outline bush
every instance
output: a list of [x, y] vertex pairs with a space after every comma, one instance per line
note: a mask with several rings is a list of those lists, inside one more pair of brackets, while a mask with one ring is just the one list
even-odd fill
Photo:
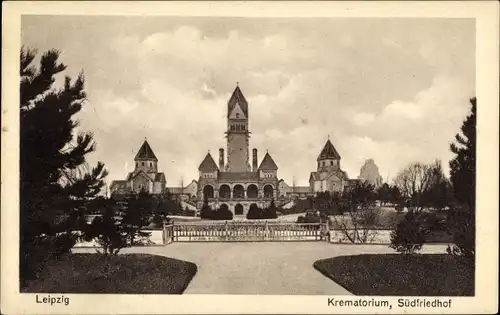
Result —
[[227, 205], [223, 204], [218, 210], [213, 212], [212, 215], [211, 219], [214, 220], [232, 220], [233, 218], [233, 214], [229, 209]]
[[207, 205], [203, 205], [203, 206], [200, 212], [200, 217], [203, 219], [211, 219], [213, 216], [213, 210]]
[[257, 206], [253, 204], [250, 207], [248, 212], [246, 218], [251, 220], [252, 219], [259, 219], [261, 218], [261, 214], [262, 210]]
[[474, 214], [470, 211], [463, 209], [459, 209], [457, 210], [453, 210], [450, 214], [450, 218], [448, 219], [450, 228], [450, 232], [453, 238], [454, 244], [453, 246], [448, 246], [447, 252], [455, 256], [463, 258], [472, 263], [474, 262], [475, 254], [475, 221]]
[[421, 249], [425, 240], [427, 232], [424, 228], [419, 216], [412, 212], [408, 212], [403, 218], [397, 225], [395, 229], [391, 233], [391, 243], [390, 247], [403, 254], [413, 254]]
[[84, 232], [84, 240], [89, 241], [95, 239], [98, 244], [102, 247], [102, 251], [97, 252], [106, 255], [117, 255], [121, 248], [126, 247], [130, 236], [124, 229], [114, 216], [114, 212], [108, 210], [100, 217], [96, 217]]

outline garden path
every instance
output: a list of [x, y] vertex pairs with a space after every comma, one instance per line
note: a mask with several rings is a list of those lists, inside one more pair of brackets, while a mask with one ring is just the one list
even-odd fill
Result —
[[[165, 256], [192, 262], [198, 266], [198, 271], [186, 290], [183, 294], [256, 294], [299, 295], [351, 295], [348, 291], [323, 275], [312, 267], [316, 260], [332, 257], [348, 255], [394, 253], [387, 245], [367, 245], [331, 244], [320, 242], [250, 242], [248, 243], [175, 243], [165, 246], [139, 247], [122, 249], [121, 253], [145, 253]], [[445, 253], [446, 245], [425, 245], [422, 253]], [[83, 252], [91, 249], [80, 248], [74, 252]]]

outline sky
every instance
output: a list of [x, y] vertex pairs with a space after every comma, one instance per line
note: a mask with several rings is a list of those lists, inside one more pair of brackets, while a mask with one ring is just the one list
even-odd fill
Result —
[[83, 70], [85, 76], [88, 99], [78, 117], [81, 131], [93, 132], [98, 149], [87, 158], [90, 165], [103, 160], [109, 172], [108, 181], [124, 179], [134, 166], [133, 158], [146, 137], [159, 160], [159, 170], [165, 173], [168, 187], [198, 179], [198, 167], [208, 150], [218, 161], [218, 149], [226, 147], [224, 132], [226, 128], [227, 101], [238, 83], [249, 104], [250, 149], [258, 148], [260, 162], [267, 149], [279, 167], [278, 176], [290, 184], [307, 185], [310, 172], [316, 170], [316, 158], [329, 137], [341, 156], [341, 166], [351, 178], [356, 178], [366, 159], [374, 159], [384, 180], [390, 180], [409, 163], [442, 160], [445, 172], [449, 171], [448, 162], [453, 156], [448, 147], [470, 109], [469, 99], [475, 95], [475, 28], [474, 19], [428, 18], [266, 18], [67, 16], [22, 16], [22, 44], [42, 52], [51, 49], [61, 50], [60, 60], [69, 67], [63, 74], [74, 77]]

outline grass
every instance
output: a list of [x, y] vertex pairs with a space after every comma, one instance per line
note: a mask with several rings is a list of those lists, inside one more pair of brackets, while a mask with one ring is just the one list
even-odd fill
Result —
[[104, 293], [127, 294], [182, 294], [197, 271], [197, 266], [193, 263], [160, 256], [141, 254], [129, 254], [107, 257], [96, 254], [67, 254], [59, 260], [50, 261], [38, 279], [29, 281], [26, 287], [21, 289], [22, 292], [65, 293]]
[[461, 263], [451, 255], [443, 254], [410, 255], [392, 254], [379, 254], [372, 255], [343, 256], [319, 260], [314, 263], [314, 268], [352, 293], [358, 295], [405, 296], [474, 296], [474, 268]]

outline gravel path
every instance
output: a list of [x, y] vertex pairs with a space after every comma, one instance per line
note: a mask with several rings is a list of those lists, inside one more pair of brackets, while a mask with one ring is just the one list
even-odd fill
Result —
[[[268, 242], [257, 242], [253, 243], [174, 243], [164, 246], [126, 248], [120, 253], [145, 253], [165, 256], [192, 262], [198, 266], [198, 271], [184, 294], [237, 294], [334, 295], [349, 295], [350, 293], [331, 280], [325, 277], [313, 268], [313, 263], [317, 260], [337, 256], [364, 254], [389, 253], [395, 252], [386, 245], [342, 245], [319, 242]], [[425, 245], [423, 253], [445, 253], [446, 245]], [[75, 252], [94, 251], [91, 249], [82, 249], [75, 249]]]

